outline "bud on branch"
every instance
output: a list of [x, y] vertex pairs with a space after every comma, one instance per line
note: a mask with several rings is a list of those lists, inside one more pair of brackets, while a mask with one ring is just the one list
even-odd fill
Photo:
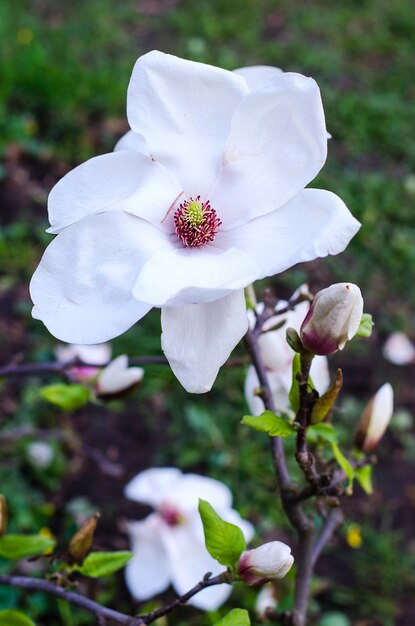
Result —
[[363, 299], [359, 287], [351, 283], [338, 283], [320, 291], [316, 294], [311, 307], [301, 326], [300, 335], [303, 346], [313, 354], [322, 355], [328, 355], [343, 349], [347, 341], [353, 338], [358, 331], [363, 312]]

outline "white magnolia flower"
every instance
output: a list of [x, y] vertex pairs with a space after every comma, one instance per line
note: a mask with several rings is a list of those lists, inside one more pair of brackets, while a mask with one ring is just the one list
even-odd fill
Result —
[[54, 350], [56, 358], [63, 362], [69, 362], [78, 359], [83, 362], [98, 365], [104, 365], [110, 361], [112, 350], [111, 345], [107, 343], [100, 344], [89, 345], [63, 344], [58, 344]]
[[300, 335], [304, 347], [312, 353], [322, 355], [330, 355], [338, 350], [342, 350], [347, 342], [353, 338], [358, 331], [363, 313], [363, 299], [359, 287], [351, 283], [338, 283], [318, 292], [315, 297], [308, 313], [301, 326]]
[[355, 442], [358, 448], [366, 452], [372, 451], [377, 445], [384, 434], [388, 426], [393, 415], [393, 389], [390, 383], [385, 383], [370, 400], [361, 417], [355, 437]]
[[144, 370], [140, 367], [128, 367], [128, 357], [125, 355], [121, 355], [116, 358], [107, 366], [102, 370], [98, 377], [96, 385], [96, 394], [99, 396], [108, 396], [118, 394], [131, 388], [141, 382], [144, 375]]
[[327, 158], [327, 135], [319, 88], [311, 78], [270, 68], [249, 68], [232, 72], [153, 51], [137, 59], [128, 89], [127, 114], [132, 129], [119, 141], [115, 152], [93, 158], [66, 175], [50, 192], [48, 207], [52, 233], [58, 234], [46, 251], [31, 282], [34, 317], [40, 319], [57, 338], [74, 343], [96, 343], [106, 341], [126, 331], [153, 307], [161, 307], [162, 347], [175, 374], [188, 391], [200, 393], [210, 389], [221, 366], [248, 328], [243, 288], [255, 280], [281, 272], [295, 264], [342, 251], [360, 227], [341, 200], [332, 192], [303, 188], [316, 176]]
[[272, 583], [268, 583], [261, 587], [256, 599], [255, 606], [255, 611], [258, 617], [261, 621], [265, 621], [268, 611], [276, 611], [278, 604], [278, 600], [276, 596], [276, 590]]
[[273, 541], [262, 545], [257, 548], [245, 551], [241, 555], [238, 565], [238, 574], [245, 583], [252, 586], [258, 586], [275, 579], [283, 578], [287, 574], [294, 562], [294, 558], [291, 554], [291, 548], [286, 544], [280, 541]]
[[[284, 410], [289, 408], [288, 394], [292, 383], [292, 362], [295, 354], [286, 341], [286, 330], [291, 327], [299, 331], [302, 322], [308, 311], [310, 306], [309, 302], [301, 302], [291, 311], [271, 317], [264, 325], [264, 330], [272, 328], [285, 319], [285, 324], [280, 328], [266, 332], [259, 337], [258, 343], [262, 358], [267, 371], [268, 380], [275, 404], [278, 409]], [[245, 395], [247, 403], [252, 414], [257, 415], [261, 414], [265, 409], [263, 401], [254, 391], [260, 387], [260, 385], [254, 366], [249, 366], [245, 383]], [[330, 379], [327, 358], [319, 355], [313, 359], [310, 375], [317, 390], [322, 394], [327, 390], [330, 384]], [[287, 303], [281, 300], [278, 307], [284, 307]]]
[[112, 351], [110, 344], [106, 343], [89, 345], [65, 344], [58, 344], [55, 348], [54, 352], [57, 359], [65, 363], [70, 362], [77, 359], [84, 363], [94, 365], [76, 365], [67, 369], [67, 374], [72, 381], [83, 383], [87, 382], [95, 378], [100, 371], [100, 365], [105, 365], [110, 360]]
[[[125, 494], [129, 499], [148, 504], [156, 509], [145, 520], [129, 523], [129, 533], [133, 551], [135, 555], [126, 566], [126, 583], [132, 595], [139, 600], [146, 600], [162, 592], [171, 584], [178, 594], [182, 595], [200, 581], [208, 571], [217, 574], [224, 570], [208, 553], [205, 546], [203, 528], [198, 511], [199, 498], [206, 499], [222, 518], [240, 527], [247, 541], [253, 536], [253, 529], [250, 523], [240, 518], [237, 512], [232, 509], [232, 493], [222, 482], [194, 474], [184, 474], [177, 468], [154, 468], [140, 473], [126, 486]], [[225, 584], [206, 589], [192, 598], [189, 602], [202, 610], [215, 610], [226, 600], [232, 588]]]
[[385, 359], [396, 365], [407, 365], [415, 362], [415, 346], [404, 332], [394, 332], [387, 339], [383, 347], [383, 355]]

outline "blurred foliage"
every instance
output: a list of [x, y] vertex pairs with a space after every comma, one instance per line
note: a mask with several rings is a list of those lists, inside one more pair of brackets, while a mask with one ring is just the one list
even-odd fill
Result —
[[[0, 15], [0, 181], [12, 186], [1, 207], [0, 252], [0, 300], [4, 311], [16, 321], [9, 329], [7, 318], [2, 328], [5, 358], [19, 350], [39, 361], [53, 358], [53, 340], [38, 322], [31, 320], [27, 284], [42, 250], [51, 238], [43, 232], [46, 220], [46, 194], [57, 178], [72, 165], [110, 149], [127, 127], [125, 119], [126, 89], [135, 58], [153, 48], [231, 69], [243, 65], [268, 64], [314, 76], [321, 88], [330, 134], [328, 163], [314, 184], [338, 193], [364, 225], [344, 255], [315, 263], [311, 268], [298, 267], [278, 278], [278, 288], [284, 291], [309, 278], [314, 286], [348, 278], [360, 285], [376, 324], [371, 347], [390, 330], [400, 328], [415, 336], [415, 281], [411, 278], [415, 262], [413, 205], [415, 200], [414, 86], [415, 60], [415, 12], [411, 0], [351, 0], [345, 4], [325, 0], [248, 0], [238, 3], [228, 0], [88, 0], [1, 0]], [[255, 523], [258, 540], [286, 539], [288, 530], [275, 489], [267, 437], [239, 424], [245, 410], [243, 396], [244, 368], [223, 368], [212, 393], [205, 397], [190, 396], [181, 389], [166, 366], [150, 366], [138, 394], [125, 403], [111, 402], [110, 409], [118, 417], [124, 409], [140, 422], [143, 433], [169, 442], [154, 451], [153, 464], [176, 464], [185, 470], [201, 472], [226, 482], [232, 488], [239, 511]], [[0, 485], [9, 505], [10, 531], [29, 533], [41, 528], [59, 527], [61, 542], [70, 539], [80, 520], [97, 510], [86, 496], [74, 498], [58, 511], [54, 503], [67, 477], [76, 473], [81, 446], [72, 415], [57, 411], [40, 398], [41, 382], [27, 381], [24, 386], [10, 389], [1, 424], [1, 433], [20, 428], [32, 429], [36, 434], [1, 440]], [[405, 602], [413, 581], [413, 550], [404, 548], [406, 539], [372, 511], [362, 527], [362, 549], [352, 551], [345, 543], [339, 546], [341, 566], [352, 572], [354, 584], [331, 590], [324, 596], [325, 608], [320, 620], [318, 604], [313, 604], [315, 623], [324, 626], [346, 626], [363, 617], [373, 626], [391, 626]], [[93, 624], [89, 615], [43, 596], [0, 587], [0, 608], [23, 608], [36, 622], [68, 626]], [[114, 354], [159, 354], [160, 320], [156, 310], [135, 328], [113, 342]], [[336, 415], [342, 448], [350, 442], [350, 431], [369, 396], [364, 362], [359, 401], [345, 403]], [[54, 455], [48, 468], [35, 467], [28, 451], [39, 430], [61, 430], [66, 437], [48, 441]], [[394, 443], [407, 459], [415, 457], [412, 415], [403, 410], [392, 429]], [[127, 611], [132, 608], [119, 580], [113, 577], [95, 589], [96, 599]], [[175, 615], [174, 623], [207, 626], [218, 620], [226, 610], [205, 617], [192, 610]], [[257, 592], [236, 587], [231, 604], [253, 609]], [[367, 344], [351, 346], [353, 364], [363, 362]], [[287, 579], [282, 609], [290, 606], [292, 577]], [[88, 419], [102, 432], [105, 411]], [[112, 525], [115, 534], [118, 503], [111, 501]], [[145, 439], [137, 443], [137, 458], [147, 443]], [[22, 154], [23, 163], [16, 170], [15, 153]], [[386, 448], [379, 458], [387, 463], [390, 450]], [[403, 391], [405, 383], [396, 378], [396, 388]], [[52, 377], [47, 384], [63, 382]], [[0, 562], [1, 572], [10, 566]]]

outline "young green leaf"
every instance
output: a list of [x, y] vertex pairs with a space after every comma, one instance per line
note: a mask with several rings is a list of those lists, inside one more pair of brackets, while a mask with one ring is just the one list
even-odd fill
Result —
[[311, 424], [317, 424], [325, 420], [329, 414], [336, 401], [343, 384], [343, 379], [342, 370], [338, 368], [334, 379], [328, 390], [323, 395], [318, 398], [313, 407], [311, 418]]
[[85, 559], [82, 565], [75, 568], [77, 571], [86, 576], [96, 578], [106, 576], [114, 573], [125, 566], [128, 561], [133, 557], [133, 553], [128, 551], [118, 551], [116, 552], [91, 552]]
[[199, 511], [203, 524], [206, 547], [211, 556], [221, 564], [227, 567], [235, 567], [241, 554], [246, 549], [246, 542], [243, 534], [240, 528], [222, 519], [207, 501], [199, 499]]
[[366, 465], [355, 470], [356, 479], [364, 491], [369, 495], [373, 494], [372, 475], [372, 465]]
[[42, 398], [66, 411], [73, 411], [82, 407], [88, 402], [90, 395], [89, 390], [80, 385], [70, 385], [62, 383], [52, 384], [41, 389], [40, 394]]
[[250, 415], [244, 416], [241, 423], [261, 432], [265, 432], [270, 436], [288, 437], [296, 432], [296, 428], [283, 417], [275, 414], [271, 411], [267, 410], [259, 416], [252, 416]]
[[236, 608], [227, 613], [223, 618], [216, 622], [214, 626], [250, 626], [250, 620], [249, 615], [247, 610], [243, 609]]
[[299, 384], [297, 379], [297, 375], [300, 371], [301, 367], [300, 354], [296, 353], [293, 360], [292, 369], [292, 381], [291, 388], [289, 394], [289, 400], [291, 408], [296, 414], [299, 407]]
[[320, 423], [312, 425], [307, 428], [306, 435], [307, 439], [312, 443], [316, 443], [320, 441], [331, 443], [337, 443], [338, 439], [337, 432], [332, 424], [324, 423]]
[[372, 329], [374, 325], [374, 323], [372, 319], [372, 315], [364, 313], [362, 316], [359, 327], [357, 331], [356, 335], [362, 337], [370, 337], [372, 333]]
[[34, 622], [29, 618], [25, 615], [19, 611], [10, 609], [0, 610], [0, 626], [36, 626]]
[[337, 444], [333, 442], [331, 442], [332, 451], [337, 462], [342, 469], [345, 473], [347, 477], [349, 482], [348, 486], [348, 490], [351, 491], [353, 482], [355, 475], [355, 471], [354, 469], [348, 460], [343, 454], [340, 450]]
[[6, 559], [13, 560], [38, 556], [46, 553], [55, 546], [55, 542], [53, 539], [39, 535], [5, 535], [0, 538], [0, 556]]

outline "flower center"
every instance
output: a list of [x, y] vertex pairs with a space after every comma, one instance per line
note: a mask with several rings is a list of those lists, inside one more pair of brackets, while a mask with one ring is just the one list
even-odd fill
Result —
[[217, 214], [208, 201], [202, 203], [199, 195], [195, 199], [191, 198], [182, 203], [174, 215], [175, 231], [178, 237], [186, 247], [191, 246], [199, 246], [214, 240], [217, 234], [218, 229], [222, 223]]
[[159, 511], [164, 521], [168, 526], [173, 527], [184, 523], [185, 519], [181, 512], [174, 506], [168, 503], [165, 503], [160, 506]]

